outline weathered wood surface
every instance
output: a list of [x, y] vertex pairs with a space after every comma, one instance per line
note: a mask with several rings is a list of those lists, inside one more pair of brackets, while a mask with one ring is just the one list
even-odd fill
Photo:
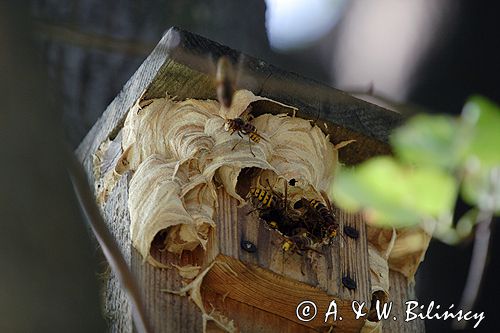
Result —
[[[363, 325], [364, 321], [355, 319], [354, 314], [351, 310], [351, 300], [345, 300], [328, 295], [320, 289], [296, 281], [271, 272], [255, 265], [249, 265], [230, 257], [222, 256], [217, 258], [222, 264], [216, 263], [212, 270], [208, 273], [203, 282], [203, 295], [209, 297], [204, 301], [234, 320], [238, 327], [245, 327], [256, 321], [258, 318], [241, 318], [246, 315], [237, 311], [243, 303], [249, 312], [266, 312], [282, 319], [277, 321], [273, 318], [260, 320], [266, 320], [263, 328], [248, 330], [252, 332], [279, 332], [283, 329], [280, 325], [288, 326], [291, 322], [315, 331], [327, 331], [331, 326], [339, 332], [358, 332]], [[302, 322], [296, 317], [296, 307], [304, 300], [313, 301], [317, 307], [317, 315], [312, 321]], [[343, 320], [334, 322], [330, 316], [328, 323], [324, 323], [324, 316], [332, 300], [335, 300]], [[216, 294], [210, 297], [209, 292]], [[228, 304], [227, 300], [234, 301]]]
[[[393, 310], [389, 319], [382, 322], [384, 332], [410, 333], [421, 332], [425, 332], [425, 324], [424, 320], [416, 319], [405, 323], [406, 313], [406, 302], [412, 300], [416, 300], [416, 297], [414, 287], [414, 282], [410, 283], [407, 278], [400, 273], [391, 270], [389, 273], [390, 284], [389, 293], [389, 302], [393, 301]], [[394, 315], [398, 320], [392, 320]]]
[[[104, 208], [104, 213], [108, 226], [121, 248], [123, 255], [131, 266], [132, 271], [142, 289], [142, 296], [146, 304], [150, 322], [154, 332], [200, 332], [202, 328], [202, 318], [200, 310], [186, 297], [164, 292], [163, 289], [174, 290], [179, 290], [183, 287], [182, 280], [175, 268], [167, 269], [156, 268], [144, 262], [141, 255], [131, 245], [129, 234], [130, 218], [128, 211], [128, 174], [124, 174], [111, 194]], [[133, 332], [133, 328], [130, 305], [115, 276], [111, 274], [106, 284], [105, 297], [105, 313], [110, 322], [110, 332]], [[195, 258], [200, 256], [196, 256], [186, 253], [180, 258], [166, 252], [161, 252], [154, 248], [152, 253], [156, 259], [163, 263], [182, 265], [188, 263], [199, 264]]]
[[[116, 241], [127, 264], [131, 266], [131, 254], [132, 248], [130, 245], [130, 219], [127, 207], [129, 173], [121, 178], [116, 187], [109, 197], [106, 205], [103, 210], [104, 218]], [[119, 281], [114, 272], [110, 271], [110, 275], [106, 282], [104, 293], [105, 301], [104, 307], [105, 315], [109, 320], [110, 325], [109, 331], [113, 333], [124, 332], [131, 332], [133, 326], [131, 314], [131, 307], [128, 301], [127, 296], [121, 287]]]
[[[222, 254], [216, 258], [230, 267], [231, 271], [209, 272], [204, 282], [212, 291], [231, 299], [274, 314], [308, 327], [316, 329], [328, 327], [321, 315], [311, 322], [303, 323], [296, 318], [295, 307], [306, 298], [315, 301], [322, 310], [326, 310], [330, 301], [335, 299], [339, 307], [339, 313], [352, 314], [351, 301], [356, 300], [368, 304], [371, 299], [368, 266], [368, 251], [365, 233], [365, 226], [360, 216], [351, 216], [339, 211], [336, 212], [342, 228], [344, 223], [357, 228], [360, 232], [360, 238], [356, 240], [345, 237], [338, 237], [331, 246], [323, 246], [318, 252], [308, 251], [302, 255], [284, 252], [281, 247], [284, 239], [277, 231], [269, 229], [266, 223], [253, 214], [247, 214], [252, 208], [248, 205], [237, 209], [238, 201], [231, 197], [221, 188], [218, 193], [218, 213], [216, 236], [209, 251], [208, 258], [215, 258], [216, 254]], [[363, 324], [363, 320], [355, 320], [353, 316], [344, 315], [344, 320], [335, 324], [343, 332], [357, 332]], [[350, 290], [341, 284], [344, 276], [350, 276], [357, 284], [356, 290]], [[248, 241], [255, 245], [256, 251], [252, 253], [245, 251], [241, 245], [243, 241]], [[280, 327], [270, 322], [266, 327], [270, 331], [279, 331]], [[234, 308], [225, 306], [226, 313], [234, 313]], [[246, 323], [235, 321], [243, 327]], [[230, 273], [237, 272], [237, 279]]]
[[[355, 98], [345, 93], [291, 73], [285, 72], [273, 66], [245, 55], [239, 66], [240, 75], [239, 87], [248, 89], [259, 95], [298, 107], [300, 111], [297, 115], [303, 118], [315, 120], [325, 132], [330, 134], [332, 141], [336, 142], [348, 139], [356, 139], [356, 143], [346, 146], [340, 153], [341, 160], [345, 163], [355, 163], [374, 155], [390, 152], [386, 143], [391, 130], [401, 123], [401, 117], [395, 113]], [[172, 27], [167, 33], [109, 106], [77, 149], [78, 156], [84, 163], [85, 169], [91, 174], [91, 156], [102, 142], [116, 134], [127, 112], [148, 87], [144, 98], [164, 97], [165, 93], [180, 98], [215, 98], [215, 90], [213, 82], [214, 66], [213, 60], [222, 54], [228, 54], [237, 64], [240, 58], [239, 53], [224, 46], [201, 37]]]
[[[315, 287], [319, 290], [344, 300], [370, 301], [367, 246], [363, 221], [357, 216], [349, 216], [337, 211], [340, 221], [356, 227], [362, 233], [357, 242], [344, 236], [335, 241], [334, 245], [315, 258], [321, 269], [314, 269], [307, 260], [296, 255], [285, 258], [280, 250], [280, 239], [261, 223], [244, 218], [245, 210], [236, 208], [228, 197], [220, 195], [220, 203], [225, 216], [219, 215], [220, 230], [212, 235], [207, 255], [204, 259], [199, 254], [185, 254], [180, 258], [153, 249], [155, 258], [164, 263], [189, 263], [204, 266], [220, 254], [240, 260], [251, 265], [266, 267], [269, 271]], [[250, 57], [245, 57], [240, 68], [243, 74], [239, 85], [256, 93], [300, 108], [299, 116], [316, 121], [330, 136], [333, 142], [354, 138], [358, 141], [340, 155], [341, 163], [355, 163], [376, 154], [389, 152], [386, 142], [391, 129], [402, 121], [398, 115], [352, 97], [344, 93], [280, 70]], [[216, 58], [219, 54], [227, 54], [234, 59], [240, 58], [236, 52], [218, 44], [177, 29], [171, 29], [165, 36], [111, 104], [77, 149], [77, 155], [84, 165], [90, 181], [94, 183], [101, 176], [93, 174], [92, 157], [101, 143], [108, 139], [116, 138], [123, 123], [126, 113], [145, 91], [144, 98], [163, 97], [165, 93], [180, 98], [215, 98], [209, 55]], [[182, 286], [182, 280], [176, 269], [158, 269], [144, 263], [140, 255], [125, 242], [129, 254], [131, 267], [141, 286], [155, 332], [185, 332], [200, 331], [203, 323], [201, 312], [188, 298], [162, 292], [162, 289], [179, 290]], [[260, 308], [239, 302], [230, 296], [224, 307], [226, 313], [236, 313], [244, 308], [257, 316], [249, 319], [264, 318], [270, 322], [261, 329], [242, 319], [239, 323], [241, 329], [250, 327], [255, 331], [264, 332], [274, 325], [283, 325], [291, 331], [305, 326], [286, 319], [289, 314], [276, 318]], [[123, 211], [127, 210], [125, 181], [123, 179], [113, 195], [123, 201], [111, 200], [105, 209], [109, 217], [110, 227], [117, 238], [124, 242], [123, 229], [129, 222]], [[113, 309], [115, 318], [123, 316], [114, 327], [126, 331], [130, 326], [129, 309], [123, 300], [124, 305]], [[243, 239], [255, 242], [260, 252], [256, 255], [242, 251], [239, 242]], [[356, 291], [350, 291], [342, 287], [341, 278], [347, 274], [357, 282]], [[111, 292], [119, 296], [113, 301], [123, 302], [118, 289]], [[117, 288], [116, 283], [110, 282], [113, 288]], [[208, 293], [219, 294], [214, 291], [209, 289]], [[228, 224], [236, 219], [237, 223]]]

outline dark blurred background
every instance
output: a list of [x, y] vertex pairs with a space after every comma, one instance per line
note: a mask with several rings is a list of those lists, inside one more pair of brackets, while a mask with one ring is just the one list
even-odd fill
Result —
[[[176, 26], [204, 36], [281, 67], [347, 91], [361, 93], [369, 91], [394, 105], [412, 104], [424, 107], [427, 111], [458, 114], [468, 96], [479, 92], [500, 104], [500, 38], [497, 22], [500, 5], [495, 2], [459, 0], [428, 1], [372, 0], [257, 0], [253, 1], [191, 0], [114, 1], [90, 0], [32, 0], [12, 6], [1, 4], [0, 19], [5, 19], [0, 34], [1, 60], [12, 58], [25, 42], [30, 54], [25, 63], [39, 67], [41, 82], [30, 91], [39, 89], [52, 98], [52, 102], [42, 102], [39, 113], [46, 112], [54, 122], [40, 121], [45, 133], [54, 125], [55, 131], [64, 130], [66, 139], [73, 148], [77, 145], [170, 26]], [[458, 306], [465, 280], [472, 249], [470, 241], [454, 248], [433, 240], [416, 277], [419, 300], [427, 304], [432, 300], [446, 308], [451, 302]], [[475, 311], [485, 311], [486, 318], [474, 332], [493, 332], [500, 328], [495, 318], [494, 296], [500, 294], [499, 279], [500, 246], [493, 234], [493, 244], [484, 283]], [[9, 61], [2, 61], [2, 80], [9, 79], [21, 86], [33, 78], [6, 71]], [[450, 330], [450, 321], [426, 321], [427, 332], [446, 332]], [[13, 146], [19, 140], [11, 135], [4, 142]], [[63, 128], [57, 120], [60, 116], [63, 120]], [[33, 132], [33, 140], [39, 137]], [[89, 267], [95, 264], [89, 259]]]

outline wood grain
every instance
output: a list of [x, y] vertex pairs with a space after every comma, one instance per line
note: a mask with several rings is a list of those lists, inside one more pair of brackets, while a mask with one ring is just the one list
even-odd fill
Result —
[[[321, 330], [333, 326], [337, 332], [357, 332], [363, 326], [364, 320], [355, 320], [351, 305], [351, 300], [344, 300], [330, 295], [319, 289], [272, 272], [255, 265], [249, 265], [230, 257], [221, 255], [217, 258], [217, 262], [209, 272], [204, 279], [202, 288], [219, 295], [220, 301], [225, 302], [225, 300], [230, 299], [262, 311], [270, 313], [301, 325], [317, 330]], [[296, 315], [296, 307], [304, 300], [313, 301], [317, 307], [317, 316], [309, 322], [301, 322]], [[336, 303], [342, 320], [333, 321], [331, 316], [326, 324], [324, 315], [333, 299]], [[224, 310], [233, 314], [234, 321], [241, 327], [250, 325], [244, 321], [236, 311], [231, 311], [232, 305], [225, 304]], [[268, 330], [280, 331], [281, 327], [268, 327]], [[256, 319], [248, 318], [251, 322]]]
[[[128, 212], [128, 176], [126, 173], [120, 180], [110, 195], [104, 209], [104, 214], [110, 230], [115, 237], [122, 250], [123, 255], [127, 259], [142, 291], [142, 296], [146, 301], [147, 310], [154, 332], [201, 332], [203, 322], [200, 310], [187, 298], [161, 291], [165, 289], [172, 290], [180, 290], [183, 285], [182, 278], [173, 266], [169, 269], [156, 268], [144, 262], [141, 255], [131, 245], [129, 232], [130, 220]], [[132, 321], [129, 304], [115, 277], [112, 273], [106, 285], [105, 298], [105, 308], [107, 316], [110, 320], [110, 332], [132, 332]], [[170, 265], [174, 264], [181, 265], [191, 264], [200, 266], [202, 256], [198, 253], [186, 252], [180, 257], [161, 251], [154, 247], [151, 254], [162, 263]]]
[[[406, 312], [405, 314], [406, 307], [405, 302], [416, 299], [414, 287], [414, 282], [410, 283], [407, 278], [400, 273], [391, 270], [389, 273], [390, 284], [389, 293], [389, 302], [393, 301], [393, 310], [389, 319], [383, 321], [382, 325], [383, 325], [384, 332], [397, 332], [406, 333], [425, 332], [425, 324], [424, 320], [417, 319], [405, 323]], [[397, 320], [393, 320], [393, 316], [397, 318]]]
[[[110, 231], [115, 238], [125, 260], [130, 265], [131, 263], [131, 253], [129, 229], [130, 227], [130, 219], [127, 207], [128, 193], [128, 183], [129, 173], [121, 178], [116, 187], [111, 193], [103, 210], [104, 218]], [[109, 319], [110, 327], [109, 332], [132, 332], [132, 326], [131, 307], [124, 291], [123, 291], [115, 274], [111, 271], [109, 278], [106, 282], [106, 286], [104, 291], [105, 303], [105, 314]]]
[[[235, 258], [247, 263], [265, 267], [279, 275], [315, 286], [333, 295], [338, 295], [345, 299], [354, 299], [366, 302], [370, 300], [367, 270], [367, 249], [364, 223], [359, 215], [350, 215], [337, 211], [342, 230], [343, 222], [357, 227], [360, 232], [360, 239], [356, 240], [349, 239], [344, 236], [339, 236], [330, 247], [326, 245], [320, 248], [318, 253], [310, 250], [303, 255], [295, 253], [285, 253], [281, 248], [284, 238], [275, 230], [270, 229], [265, 222], [260, 220], [255, 214], [247, 215], [251, 207], [245, 206], [238, 209], [236, 200], [229, 195], [221, 188], [218, 193], [218, 203], [222, 213], [217, 221], [220, 250], [222, 254]], [[341, 278], [347, 275], [357, 281], [358, 287], [353, 292], [342, 286]], [[240, 245], [242, 241], [251, 241], [257, 248], [256, 253], [250, 253], [244, 250]]]
[[[216, 235], [221, 256], [216, 257], [228, 264], [234, 272], [239, 272], [237, 278], [222, 270], [217, 270], [217, 266], [209, 272], [203, 283], [209, 283], [213, 292], [222, 295], [229, 291], [232, 299], [272, 313], [272, 309], [284, 309], [284, 304], [291, 305], [293, 309], [287, 308], [288, 314], [285, 318], [303, 325], [295, 317], [295, 307], [307, 296], [318, 298], [324, 310], [333, 298], [342, 303], [340, 312], [346, 312], [354, 299], [368, 305], [371, 298], [368, 270], [368, 253], [364, 223], [359, 215], [351, 215], [336, 211], [342, 228], [343, 222], [360, 230], [360, 238], [356, 240], [341, 236], [330, 246], [323, 246], [318, 253], [310, 251], [302, 255], [282, 251], [281, 245], [284, 239], [277, 231], [271, 229], [254, 214], [247, 214], [252, 208], [247, 205], [239, 208], [237, 200], [229, 196], [222, 187], [218, 192], [218, 215]], [[347, 317], [336, 325], [338, 332], [349, 332], [360, 328], [364, 321]], [[356, 290], [350, 290], [341, 284], [344, 276], [350, 276], [357, 284]], [[240, 244], [245, 240], [255, 245], [256, 251], [252, 253], [245, 251]], [[322, 326], [314, 320], [308, 327], [317, 329]], [[282, 289], [283, 281], [294, 281]], [[252, 293], [245, 288], [252, 290], [254, 298], [247, 298]], [[260, 272], [257, 267], [265, 268], [266, 272]], [[241, 326], [245, 326], [244, 322], [235, 321]], [[241, 295], [243, 290], [247, 290], [247, 295]], [[228, 287], [223, 287], [228, 283], [232, 284]], [[246, 270], [241, 266], [245, 264]], [[274, 294], [273, 287], [277, 290]]]

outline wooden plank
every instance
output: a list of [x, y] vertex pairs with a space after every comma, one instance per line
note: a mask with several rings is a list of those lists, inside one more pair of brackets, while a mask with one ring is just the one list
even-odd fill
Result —
[[216, 293], [208, 287], [203, 287], [202, 292], [206, 308], [214, 307], [224, 315], [230, 318], [236, 318], [240, 332], [269, 333], [280, 332], [293, 333], [320, 332], [310, 327], [299, 324], [295, 322], [261, 309], [232, 299], [232, 298]]
[[[249, 205], [239, 208], [237, 200], [231, 197], [221, 188], [218, 192], [219, 217], [217, 223], [217, 233], [221, 254], [235, 258], [247, 263], [260, 266], [282, 276], [314, 286], [332, 295], [336, 295], [344, 299], [357, 300], [368, 304], [371, 299], [368, 266], [368, 249], [366, 240], [365, 225], [360, 215], [351, 215], [337, 210], [336, 214], [341, 224], [339, 229], [342, 230], [344, 223], [357, 228], [360, 232], [360, 236], [356, 241], [340, 234], [330, 247], [326, 245], [319, 249], [319, 253], [309, 251], [303, 255], [295, 253], [285, 253], [281, 247], [284, 239], [278, 232], [269, 228], [264, 221], [259, 220], [254, 214], [250, 215], [246, 214], [252, 209]], [[350, 290], [342, 284], [342, 278], [347, 276], [356, 281], [357, 286], [355, 290]], [[244, 241], [248, 241], [255, 245], [256, 250], [253, 254], [246, 251], [239, 245]]]
[[[390, 270], [389, 275], [390, 286], [389, 291], [389, 302], [393, 302], [393, 310], [391, 313], [391, 317], [387, 320], [383, 320], [382, 325], [384, 332], [415, 333], [425, 332], [425, 324], [424, 320], [417, 319], [405, 323], [405, 318], [406, 302], [412, 300], [416, 300], [414, 286], [414, 282], [410, 283], [406, 277], [400, 273]], [[393, 316], [397, 318], [397, 320], [393, 320]]]
[[[340, 263], [339, 267], [341, 283], [340, 294], [343, 299], [348, 299], [355, 300], [368, 304], [371, 299], [368, 256], [368, 246], [366, 234], [366, 225], [361, 214], [351, 214], [335, 209], [336, 216], [341, 225], [340, 233], [339, 231], [338, 241], [340, 245]], [[343, 231], [344, 226], [354, 227], [359, 233], [359, 239], [348, 238]], [[344, 281], [348, 277], [356, 286], [355, 291], [347, 288]], [[336, 271], [337, 267], [332, 267], [332, 274]], [[331, 277], [328, 281], [335, 281]]]
[[[179, 29], [181, 42], [172, 49], [170, 61], [184, 65], [190, 69], [190, 77], [195, 77], [196, 89], [189, 91], [189, 95], [185, 95], [169, 82], [173, 72], [180, 76], [185, 70], [180, 70], [170, 63], [161, 68], [152, 86], [150, 86], [144, 98], [154, 98], [163, 97], [166, 90], [170, 95], [182, 98], [190, 97], [203, 99], [208, 98], [215, 99], [215, 90], [213, 86], [214, 60], [224, 54], [237, 63], [240, 73], [238, 83], [239, 88], [249, 89], [255, 93], [299, 108], [298, 117], [314, 120], [324, 132], [330, 135], [333, 142], [355, 139], [356, 143], [348, 146], [340, 152], [341, 161], [350, 164], [357, 163], [371, 156], [390, 153], [390, 147], [386, 144], [391, 130], [401, 124], [402, 118], [399, 114], [353, 97], [345, 93], [294, 73], [288, 72], [209, 40]], [[259, 115], [259, 103], [255, 103], [254, 114]], [[283, 111], [278, 109], [275, 113]]]
[[[352, 164], [378, 154], [385, 154], [391, 152], [386, 143], [390, 131], [401, 122], [401, 117], [393, 112], [355, 98], [347, 94], [292, 73], [288, 73], [249, 56], [245, 56], [240, 66], [241, 73], [240, 87], [248, 89], [255, 93], [298, 107], [300, 111], [298, 116], [317, 121], [322, 129], [331, 136], [332, 141], [336, 142], [348, 139], [357, 139], [356, 143], [349, 145], [341, 150], [340, 157], [343, 162]], [[215, 98], [215, 89], [213, 83], [214, 66], [212, 60], [225, 53], [237, 63], [240, 56], [238, 52], [204, 38], [176, 28], [171, 28], [109, 106], [79, 146], [76, 152], [79, 158], [83, 162], [88, 175], [92, 175], [91, 157], [101, 142], [116, 135], [123, 122], [127, 112], [147, 88], [144, 98], [164, 97], [166, 93], [179, 98]], [[258, 104], [255, 109], [259, 112]]]
[[[128, 192], [128, 182], [129, 174], [125, 174], [119, 181], [116, 187], [110, 194], [103, 211], [105, 221], [108, 227], [116, 241], [127, 264], [131, 265], [130, 228], [130, 219], [127, 206]], [[109, 321], [110, 325], [109, 332], [132, 332], [133, 325], [131, 314], [131, 308], [127, 296], [123, 290], [116, 275], [111, 271], [106, 283], [104, 294], [104, 308], [106, 317], [110, 319]]]
[[[350, 308], [351, 301], [356, 300], [368, 304], [371, 299], [368, 266], [368, 252], [365, 225], [360, 215], [350, 215], [337, 210], [336, 214], [341, 222], [340, 231], [344, 223], [352, 227], [356, 227], [360, 232], [360, 237], [356, 240], [341, 235], [331, 246], [323, 246], [318, 253], [310, 251], [304, 255], [299, 255], [295, 253], [285, 253], [280, 246], [284, 240], [277, 231], [270, 229], [265, 222], [258, 219], [255, 214], [247, 215], [252, 208], [247, 205], [237, 209], [238, 201], [227, 194], [224, 189], [220, 188], [217, 195], [219, 211], [216, 234], [217, 234], [220, 252], [234, 270], [238, 271], [241, 262], [257, 267], [265, 268], [276, 275], [268, 275], [267, 278], [280, 277], [268, 283], [277, 284], [284, 278], [312, 286], [323, 292], [323, 301], [326, 294], [333, 295], [338, 299], [346, 302], [343, 309], [345, 313], [346, 306]], [[268, 288], [262, 283], [253, 286], [253, 276], [240, 282], [242, 286], [233, 284], [227, 290], [220, 286], [212, 288], [219, 294], [235, 289], [240, 289], [246, 286], [252, 286], [255, 296], [259, 291], [264, 295], [269, 294]], [[234, 297], [232, 299], [258, 307], [260, 300], [256, 295], [256, 299], [248, 299], [244, 297]], [[355, 290], [350, 290], [343, 285], [342, 280], [346, 277], [350, 277], [357, 285]], [[256, 251], [251, 253], [243, 249], [241, 245], [243, 241], [248, 241], [255, 245]], [[283, 300], [288, 298], [288, 302], [282, 302], [296, 305], [300, 302], [289, 292], [283, 295]], [[280, 298], [266, 303], [271, 308], [281, 308]], [[345, 321], [338, 324], [339, 331], [350, 330], [349, 322]], [[217, 280], [220, 284], [224, 284], [231, 280], [231, 276], [221, 275]], [[306, 291], [302, 290], [302, 298], [308, 295]], [[229, 256], [240, 261], [230, 260]], [[213, 272], [209, 272], [208, 276], [212, 276]], [[311, 328], [318, 328], [317, 324]]]
[[[275, 315], [304, 326], [317, 330], [323, 330], [333, 325], [336, 332], [358, 332], [363, 325], [364, 321], [355, 319], [350, 300], [344, 300], [327, 294], [321, 290], [295, 280], [286, 278], [255, 265], [246, 265], [240, 261], [230, 257], [221, 255], [217, 258], [217, 262], [204, 278], [202, 288], [218, 295], [219, 303], [229, 299]], [[313, 301], [317, 307], [317, 315], [310, 321], [300, 321], [296, 315], [296, 308], [304, 300]], [[223, 312], [231, 313], [232, 317], [240, 327], [250, 327], [255, 320], [250, 315], [246, 318], [235, 310], [241, 306], [234, 303], [222, 305]], [[335, 300], [338, 307], [338, 312], [342, 318], [334, 322], [330, 316], [327, 323], [323, 322], [331, 300]], [[281, 331], [281, 327], [267, 327], [269, 331]], [[211, 303], [218, 310], [220, 308]]]
[[[201, 310], [187, 297], [165, 292], [164, 290], [180, 290], [183, 286], [182, 278], [178, 273], [177, 269], [173, 268], [165, 269], [157, 268], [143, 261], [142, 256], [134, 248], [132, 251], [132, 270], [136, 276], [138, 282], [142, 289], [142, 295], [145, 300], [147, 312], [150, 316], [150, 321], [155, 333], [186, 332], [202, 332], [203, 322]], [[191, 253], [186, 252], [180, 257], [154, 249], [153, 254], [156, 259], [165, 264], [175, 265], [197, 264], [200, 257]]]
[[[169, 33], [176, 31], [179, 35], [179, 43], [171, 50], [171, 60], [184, 65], [196, 71], [210, 75], [214, 75], [214, 66], [213, 61], [223, 55], [229, 56], [239, 69], [239, 87], [250, 90], [257, 94], [271, 98], [298, 107], [300, 111], [299, 116], [303, 118], [315, 120], [324, 120], [385, 143], [391, 130], [401, 122], [401, 116], [396, 113], [356, 98], [342, 91], [326, 86], [311, 79], [305, 78], [297, 74], [285, 71], [247, 55], [238, 52], [222, 45], [186, 31], [173, 28]], [[164, 78], [169, 71], [161, 69], [158, 75], [158, 85], [151, 86], [144, 98], [153, 98], [162, 96], [168, 88], [166, 81], [160, 78]], [[210, 97], [215, 98], [215, 89], [203, 89], [202, 93], [211, 92]]]

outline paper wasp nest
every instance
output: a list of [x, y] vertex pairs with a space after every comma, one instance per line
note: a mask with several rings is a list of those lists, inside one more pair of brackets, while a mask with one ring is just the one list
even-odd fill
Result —
[[[191, 251], [198, 247], [206, 248], [210, 230], [216, 227], [217, 201], [217, 188], [222, 185], [226, 192], [243, 204], [247, 203], [245, 195], [253, 187], [270, 188], [279, 193], [285, 193], [286, 180], [294, 180], [294, 186], [287, 188], [289, 202], [296, 202], [302, 198], [327, 203], [322, 193], [327, 193], [338, 165], [338, 150], [350, 141], [333, 145], [325, 134], [310, 121], [286, 115], [295, 112], [294, 108], [253, 94], [249, 91], [241, 90], [236, 92], [230, 109], [226, 110], [215, 101], [190, 99], [183, 101], [176, 101], [168, 97], [147, 101], [148, 105], [143, 108], [137, 103], [128, 113], [121, 135], [121, 147], [113, 147], [110, 141], [103, 143], [95, 157], [95, 172], [100, 175], [96, 187], [99, 202], [103, 204], [120, 177], [127, 171], [133, 172], [129, 187], [130, 234], [133, 245], [147, 261], [156, 266], [164, 266], [150, 255], [153, 240], [157, 235], [164, 234], [163, 245], [166, 251], [179, 254], [183, 251]], [[404, 239], [413, 232], [375, 229], [370, 226], [368, 233], [372, 292], [381, 291], [387, 296], [389, 286], [388, 275], [389, 268], [400, 271], [411, 279], [427, 246], [429, 237], [420, 231], [414, 233], [425, 238], [418, 249], [409, 252]], [[257, 101], [284, 110], [282, 115], [263, 114], [251, 120], [262, 139], [258, 143], [249, 141], [248, 136], [241, 137], [224, 130], [226, 120], [242, 116], [248, 106]], [[104, 155], [121, 154], [114, 165], [103, 165]], [[191, 266], [188, 273], [191, 279], [197, 277], [201, 281], [200, 267]], [[245, 190], [241, 191], [242, 178], [251, 178]], [[255, 172], [251, 177], [246, 177], [249, 171]], [[179, 271], [187, 273], [179, 267]]]
[[[276, 191], [283, 192], [283, 184], [277, 178], [296, 179], [296, 185], [290, 192], [290, 199], [300, 196], [323, 201], [320, 191], [327, 192], [337, 164], [337, 150], [320, 129], [304, 119], [287, 116], [294, 108], [255, 95], [242, 89], [235, 94], [233, 104], [229, 110], [222, 109], [218, 102], [197, 100], [175, 101], [169, 98], [153, 99], [144, 109], [137, 105], [129, 111], [122, 132], [122, 154], [113, 170], [104, 176], [98, 188], [98, 197], [103, 203], [119, 177], [126, 171], [134, 171], [129, 187], [129, 208], [131, 220], [131, 239], [134, 246], [152, 265], [161, 266], [150, 254], [151, 243], [157, 234], [167, 232], [164, 244], [166, 250], [175, 253], [194, 249], [198, 246], [205, 248], [210, 228], [215, 227], [216, 201], [216, 187], [222, 185], [229, 194], [242, 204], [246, 201], [236, 190], [239, 174], [244, 169], [266, 170], [268, 184], [272, 183]], [[256, 101], [273, 104], [283, 109], [283, 115], [264, 114], [253, 119], [252, 124], [257, 128], [262, 139], [258, 144], [224, 130], [225, 120], [240, 117], [250, 104]]]

